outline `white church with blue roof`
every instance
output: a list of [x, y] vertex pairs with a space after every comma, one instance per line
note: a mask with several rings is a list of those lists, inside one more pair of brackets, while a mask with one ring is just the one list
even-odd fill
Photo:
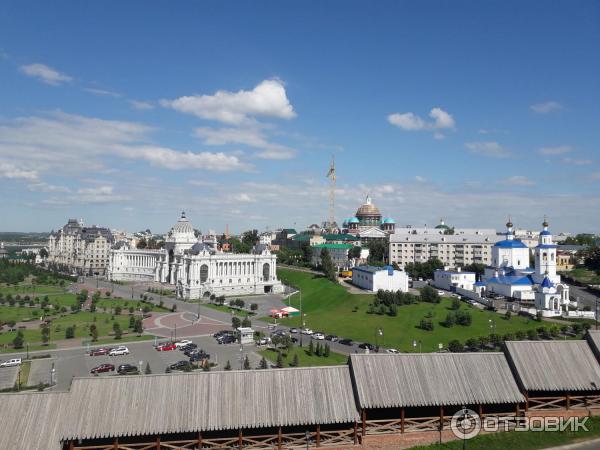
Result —
[[548, 229], [548, 223], [544, 219], [543, 229], [540, 233], [539, 242], [535, 249], [535, 268], [530, 268], [530, 250], [524, 243], [514, 237], [513, 225], [510, 221], [506, 224], [507, 228], [505, 239], [496, 243], [492, 249], [492, 265], [486, 268], [482, 281], [475, 283], [475, 288], [481, 296], [487, 293], [492, 293], [524, 301], [535, 302], [535, 308], [542, 311], [544, 316], [557, 316], [568, 310], [569, 302], [569, 288], [567, 284], [561, 283], [561, 277], [556, 272], [557, 260], [556, 255], [557, 247], [552, 240], [552, 235]]

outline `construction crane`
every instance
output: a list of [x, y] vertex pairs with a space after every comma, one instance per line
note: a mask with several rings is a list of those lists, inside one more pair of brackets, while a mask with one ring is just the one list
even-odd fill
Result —
[[329, 170], [326, 177], [330, 179], [329, 196], [329, 214], [327, 226], [327, 230], [330, 232], [333, 232], [335, 220], [335, 191], [336, 183], [335, 162], [335, 158], [333, 154], [332, 157]]

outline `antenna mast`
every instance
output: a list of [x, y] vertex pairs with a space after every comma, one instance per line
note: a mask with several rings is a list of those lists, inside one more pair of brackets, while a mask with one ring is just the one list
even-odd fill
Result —
[[332, 157], [329, 170], [326, 176], [330, 179], [329, 196], [329, 210], [327, 228], [329, 232], [332, 232], [333, 230], [335, 219], [335, 191], [336, 183], [335, 162], [335, 158], [333, 154]]

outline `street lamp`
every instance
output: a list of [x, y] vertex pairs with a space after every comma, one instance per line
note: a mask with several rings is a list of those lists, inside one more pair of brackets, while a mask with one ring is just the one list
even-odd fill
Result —
[[467, 418], [467, 411], [466, 406], [462, 405], [463, 415], [462, 431], [463, 435], [463, 450], [466, 450], [466, 430], [465, 426]]

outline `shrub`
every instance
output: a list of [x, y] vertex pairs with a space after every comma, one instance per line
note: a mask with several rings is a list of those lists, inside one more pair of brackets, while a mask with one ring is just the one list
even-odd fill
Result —
[[459, 341], [455, 339], [456, 340], [451, 340], [448, 344], [448, 348], [450, 352], [454, 352], [455, 353], [464, 351], [463, 350], [463, 346]]

